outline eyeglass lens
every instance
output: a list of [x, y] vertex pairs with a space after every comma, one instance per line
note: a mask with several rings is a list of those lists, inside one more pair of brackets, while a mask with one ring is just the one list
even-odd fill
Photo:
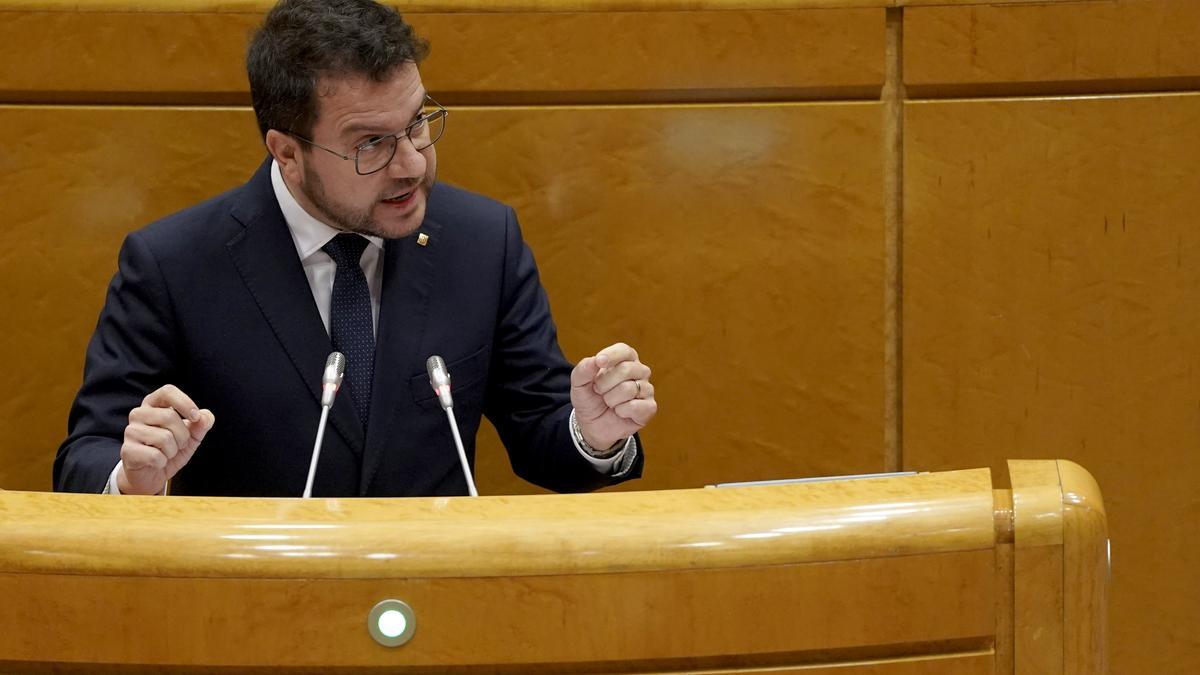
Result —
[[[386, 136], [375, 142], [358, 148], [356, 154], [356, 168], [359, 173], [365, 175], [379, 171], [389, 164], [397, 150], [398, 136]], [[440, 137], [444, 128], [446, 115], [441, 109], [425, 112], [422, 118], [408, 128], [402, 136], [406, 136], [417, 151], [423, 150], [434, 144]]]

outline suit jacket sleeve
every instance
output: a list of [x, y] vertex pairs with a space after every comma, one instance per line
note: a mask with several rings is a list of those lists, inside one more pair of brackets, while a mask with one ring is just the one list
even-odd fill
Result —
[[485, 412], [496, 428], [508, 452], [515, 473], [534, 484], [559, 492], [586, 491], [640, 477], [643, 461], [641, 451], [633, 467], [615, 477], [601, 473], [579, 453], [570, 437], [568, 422], [572, 407], [569, 398], [571, 365], [562, 354], [546, 294], [541, 284], [532, 253], [524, 241], [514, 211], [507, 209], [503, 284], [495, 337], [492, 368]]
[[100, 493], [120, 458], [120, 449], [130, 410], [140, 405], [145, 395], [173, 379], [172, 367], [177, 347], [170, 303], [158, 264], [137, 232], [127, 237], [121, 249], [118, 270], [109, 287], [105, 304], [86, 353], [83, 382], [71, 409], [68, 422], [68, 437], [59, 448], [53, 468], [54, 490]]

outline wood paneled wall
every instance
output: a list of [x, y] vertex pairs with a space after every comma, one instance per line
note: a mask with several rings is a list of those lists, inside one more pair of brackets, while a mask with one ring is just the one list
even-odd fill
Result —
[[[1113, 542], [1113, 673], [1200, 671], [1200, 583], [1188, 563], [1200, 556], [1187, 525], [1200, 513], [1195, 481], [1200, 475], [1200, 396], [1195, 365], [1200, 339], [1197, 157], [1200, 153], [1200, 5], [1190, 0], [1042, 2], [883, 0], [704, 1], [688, 3], [423, 1], [407, 5], [408, 17], [434, 44], [425, 83], [455, 110], [439, 150], [443, 178], [516, 205], [541, 267], [568, 355], [576, 359], [617, 338], [632, 342], [654, 368], [663, 412], [645, 435], [651, 456], [644, 479], [622, 489], [691, 487], [722, 480], [987, 465], [1003, 472], [1006, 457], [1066, 457], [1089, 467], [1105, 490]], [[262, 157], [240, 63], [246, 38], [269, 2], [3, 0], [0, 9], [0, 270], [9, 322], [0, 339], [18, 386], [0, 399], [0, 488], [45, 489], [84, 352], [124, 232], [243, 181]], [[479, 482], [484, 493], [526, 493], [490, 434], [479, 447]]]
[[904, 9], [904, 71], [909, 99], [904, 106], [903, 333], [903, 451], [905, 467], [927, 469], [980, 462], [1000, 468], [1003, 456], [1063, 456], [1090, 467], [1105, 491], [1113, 547], [1112, 672], [1188, 674], [1200, 670], [1200, 579], [1194, 570], [1200, 547], [1189, 534], [1200, 506], [1196, 485], [1200, 473], [1200, 289], [1200, 49], [1200, 4], [1187, 0], [911, 7]]

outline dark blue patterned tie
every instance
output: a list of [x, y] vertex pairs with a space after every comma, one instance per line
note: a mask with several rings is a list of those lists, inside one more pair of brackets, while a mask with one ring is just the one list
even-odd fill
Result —
[[330, 328], [333, 348], [346, 356], [346, 378], [350, 386], [350, 394], [362, 426], [366, 429], [370, 404], [374, 354], [374, 337], [371, 299], [368, 285], [359, 261], [369, 242], [365, 237], [351, 233], [342, 233], [323, 246], [323, 250], [336, 262], [337, 266], [332, 292], [330, 319]]

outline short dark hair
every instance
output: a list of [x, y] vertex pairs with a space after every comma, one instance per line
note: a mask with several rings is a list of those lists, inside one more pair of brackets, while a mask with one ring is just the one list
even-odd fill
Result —
[[397, 68], [408, 62], [419, 63], [428, 53], [428, 43], [418, 37], [396, 9], [371, 0], [281, 0], [268, 13], [251, 41], [247, 55], [247, 68], [253, 104], [260, 132], [264, 137], [270, 128], [309, 136], [317, 116], [316, 85], [320, 76], [365, 75], [379, 82], [385, 81]]

